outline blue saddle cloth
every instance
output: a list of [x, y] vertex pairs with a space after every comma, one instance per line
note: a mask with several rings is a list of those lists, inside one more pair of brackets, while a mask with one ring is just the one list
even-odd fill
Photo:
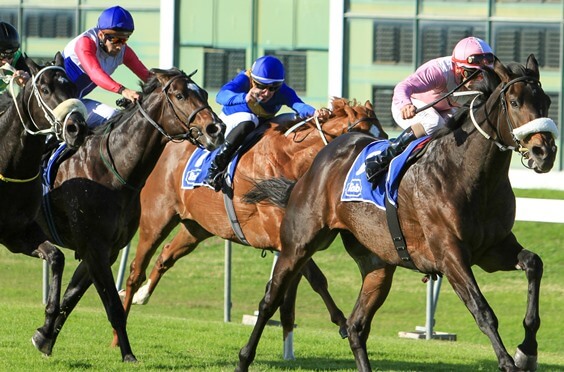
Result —
[[52, 187], [58, 166], [58, 161], [60, 156], [64, 151], [67, 147], [66, 143], [62, 142], [42, 166], [42, 177], [43, 193], [44, 195], [49, 192]]
[[[344, 183], [341, 201], [345, 202], [352, 201], [358, 201], [372, 203], [381, 209], [385, 209], [385, 198], [387, 197], [391, 204], [396, 206], [399, 185], [403, 171], [412, 152], [421, 144], [429, 140], [429, 136], [425, 136], [415, 140], [409, 144], [406, 150], [392, 160], [387, 172], [383, 173], [375, 187], [367, 180], [365, 169], [365, 160], [370, 157], [374, 156], [385, 150], [389, 144], [389, 140], [379, 140], [371, 143], [359, 153], [348, 173]], [[386, 177], [382, 177], [385, 173]]]
[[[192, 154], [188, 160], [183, 173], [181, 188], [184, 189], [193, 189], [200, 186], [206, 186], [207, 184], [205, 181], [207, 174], [213, 160], [219, 149], [217, 149], [211, 152], [201, 148], [197, 148]], [[239, 158], [239, 153], [237, 153], [229, 164], [226, 171], [232, 179], [235, 170], [235, 166]]]

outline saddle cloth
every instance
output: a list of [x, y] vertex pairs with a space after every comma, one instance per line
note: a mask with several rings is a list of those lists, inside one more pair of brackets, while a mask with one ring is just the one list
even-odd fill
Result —
[[430, 140], [430, 136], [424, 136], [410, 143], [404, 152], [392, 159], [387, 172], [382, 172], [373, 189], [372, 183], [368, 181], [365, 171], [365, 160], [370, 157], [375, 156], [386, 149], [389, 144], [389, 140], [379, 140], [371, 143], [362, 150], [357, 157], [348, 172], [343, 187], [343, 191], [341, 197], [341, 201], [345, 202], [356, 201], [371, 203], [375, 205], [379, 208], [385, 210], [385, 198], [387, 197], [392, 205], [397, 206], [397, 195], [400, 181], [404, 171], [407, 167], [408, 161], [413, 153], [421, 148]]

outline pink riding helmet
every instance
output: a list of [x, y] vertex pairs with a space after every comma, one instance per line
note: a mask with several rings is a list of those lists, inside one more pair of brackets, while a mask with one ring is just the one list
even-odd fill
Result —
[[494, 59], [494, 54], [491, 47], [482, 39], [475, 37], [467, 37], [458, 42], [453, 51], [452, 60], [458, 67], [479, 68], [485, 66], [493, 67]]

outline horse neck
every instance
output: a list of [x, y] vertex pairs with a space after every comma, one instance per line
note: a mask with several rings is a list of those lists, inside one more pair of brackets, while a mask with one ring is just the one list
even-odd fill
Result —
[[[104, 157], [108, 157], [107, 153], [108, 147], [112, 157], [114, 167], [123, 179], [130, 185], [136, 187], [141, 187], [155, 166], [164, 149], [167, 142], [164, 136], [138, 111], [126, 121], [107, 134], [101, 136], [102, 145], [96, 144], [93, 151], [98, 152], [100, 147], [104, 149]], [[147, 111], [148, 116], [154, 121], [160, 123], [160, 117], [156, 114], [161, 112], [159, 107], [155, 107], [151, 112]]]
[[34, 176], [38, 171], [41, 158], [45, 145], [45, 137], [41, 135], [32, 135], [27, 133], [21, 121], [23, 119], [27, 127], [34, 127], [26, 110], [20, 110], [22, 115], [21, 120], [13, 103], [0, 117], [0, 167], [1, 173], [11, 178], [28, 178]]
[[[487, 184], [494, 188], [501, 184], [503, 185], [509, 181], [508, 173], [511, 161], [512, 151], [508, 150], [502, 151], [493, 140], [487, 138], [477, 130], [469, 117], [467, 123], [461, 127], [462, 132], [469, 133], [464, 146], [455, 146], [458, 150], [459, 154], [453, 153], [452, 156], [459, 156], [464, 162], [463, 167], [466, 171], [465, 176], [470, 178], [468, 185], [478, 185]], [[499, 142], [504, 140], [501, 138], [497, 138], [496, 130], [499, 126], [499, 120], [505, 120], [502, 117], [498, 93], [494, 93], [485, 105], [476, 111], [475, 117], [480, 127], [484, 131], [493, 139]]]

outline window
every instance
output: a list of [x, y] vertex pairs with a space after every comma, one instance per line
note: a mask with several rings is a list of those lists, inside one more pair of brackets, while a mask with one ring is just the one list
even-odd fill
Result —
[[231, 49], [205, 49], [204, 54], [204, 89], [220, 89], [224, 84], [228, 82], [242, 70], [246, 69], [245, 62], [245, 50]]
[[451, 55], [454, 48], [458, 42], [462, 39], [470, 36], [474, 36], [485, 40], [485, 27], [480, 25], [466, 24], [457, 21], [457, 23], [441, 25], [434, 23], [430, 23], [422, 24], [421, 33], [420, 53], [419, 58], [421, 64], [435, 58]]
[[307, 90], [307, 56], [305, 51], [283, 51], [265, 50], [265, 55], [273, 55], [282, 61], [285, 69], [285, 83], [292, 88], [299, 94], [305, 94]]
[[392, 99], [394, 86], [373, 86], [372, 91], [372, 100], [374, 108], [376, 115], [384, 129], [392, 129], [394, 130], [398, 128], [398, 126], [395, 122], [392, 116], [391, 109]]
[[548, 92], [544, 92], [549, 96], [551, 100], [551, 104], [549, 110], [548, 117], [552, 118], [558, 126], [558, 121], [559, 101], [560, 97], [558, 92]]
[[374, 21], [374, 52], [373, 59], [375, 63], [412, 64], [413, 36], [413, 29], [412, 24], [408, 22], [392, 21]]
[[558, 25], [550, 26], [525, 26], [514, 24], [505, 24], [494, 27], [494, 49], [498, 58], [506, 63], [513, 61], [521, 63], [525, 63], [529, 54], [534, 54], [539, 63], [540, 67], [555, 69], [559, 68], [560, 38], [560, 30]]
[[75, 13], [71, 10], [46, 10], [36, 11], [32, 10], [28, 11], [24, 11], [24, 24], [25, 34], [27, 37], [50, 38], [70, 38], [74, 37], [75, 21]]

